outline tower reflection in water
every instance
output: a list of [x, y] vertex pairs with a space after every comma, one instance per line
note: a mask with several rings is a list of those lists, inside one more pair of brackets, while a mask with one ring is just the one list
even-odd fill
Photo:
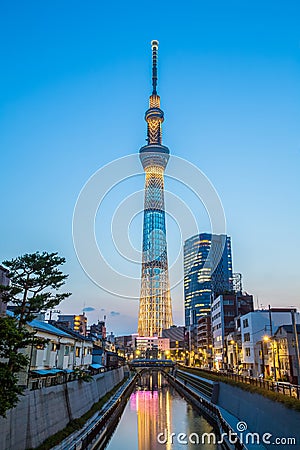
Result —
[[[141, 375], [134, 392], [131, 395], [118, 425], [107, 447], [107, 450], [193, 450], [197, 448], [205, 450], [221, 450], [216, 444], [194, 444], [190, 442], [184, 445], [174, 438], [172, 443], [171, 433], [175, 433], [176, 437], [180, 433], [185, 433], [189, 436], [192, 433], [196, 433], [200, 436], [204, 433], [210, 433], [214, 431], [212, 426], [202, 415], [183, 399], [180, 395], [173, 387], [168, 384], [166, 380], [160, 372], [154, 370]], [[158, 443], [157, 438], [159, 433], [164, 433], [162, 440], [166, 437], [169, 437], [165, 443]]]
[[[165, 430], [168, 434], [172, 432], [171, 428], [172, 420], [172, 398], [170, 394], [168, 385], [161, 372], [153, 371], [142, 376], [139, 382], [136, 391], [130, 396], [130, 409], [137, 412], [138, 450], [150, 450], [161, 449], [162, 445], [157, 442], [157, 435]], [[171, 449], [171, 442], [165, 444], [166, 450]]]

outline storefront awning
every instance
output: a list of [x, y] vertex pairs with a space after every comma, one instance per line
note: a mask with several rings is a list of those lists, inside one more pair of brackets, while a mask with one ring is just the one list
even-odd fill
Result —
[[58, 369], [52, 368], [54, 369], [42, 370], [32, 370], [31, 373], [36, 375], [45, 376], [55, 375], [59, 373], [64, 372], [60, 369]]
[[94, 369], [98, 369], [103, 368], [105, 367], [103, 365], [94, 363], [95, 364], [91, 364], [90, 367]]

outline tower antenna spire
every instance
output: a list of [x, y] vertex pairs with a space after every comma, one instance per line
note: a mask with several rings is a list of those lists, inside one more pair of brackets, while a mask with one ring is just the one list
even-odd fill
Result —
[[152, 88], [153, 86], [152, 94], [156, 95], [157, 93], [157, 60], [158, 56], [157, 55], [159, 42], [157, 40], [153, 40], [151, 41], [152, 53]]

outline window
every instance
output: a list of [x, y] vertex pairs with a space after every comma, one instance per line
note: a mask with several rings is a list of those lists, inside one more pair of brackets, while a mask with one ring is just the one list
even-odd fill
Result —
[[69, 356], [70, 348], [69, 346], [65, 346], [65, 350], [64, 353], [67, 357], [68, 354]]
[[249, 342], [250, 340], [250, 333], [244, 333], [244, 340], [245, 342]]
[[75, 350], [76, 357], [80, 357], [80, 347], [76, 347], [76, 352]]
[[45, 348], [45, 344], [43, 343], [39, 343], [36, 345], [36, 349], [39, 350], [43, 350]]
[[250, 357], [251, 353], [250, 348], [246, 348], [245, 351], [245, 355], [248, 357]]
[[223, 301], [224, 306], [225, 305], [234, 305], [234, 300], [226, 299]]
[[244, 319], [243, 322], [243, 327], [246, 328], [249, 326], [248, 319]]

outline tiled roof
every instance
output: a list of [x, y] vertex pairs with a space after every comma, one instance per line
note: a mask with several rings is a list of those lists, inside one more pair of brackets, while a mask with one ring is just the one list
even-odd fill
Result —
[[48, 333], [60, 336], [72, 338], [72, 336], [64, 331], [57, 328], [50, 324], [34, 319], [29, 324], [31, 327], [41, 331], [44, 331]]

